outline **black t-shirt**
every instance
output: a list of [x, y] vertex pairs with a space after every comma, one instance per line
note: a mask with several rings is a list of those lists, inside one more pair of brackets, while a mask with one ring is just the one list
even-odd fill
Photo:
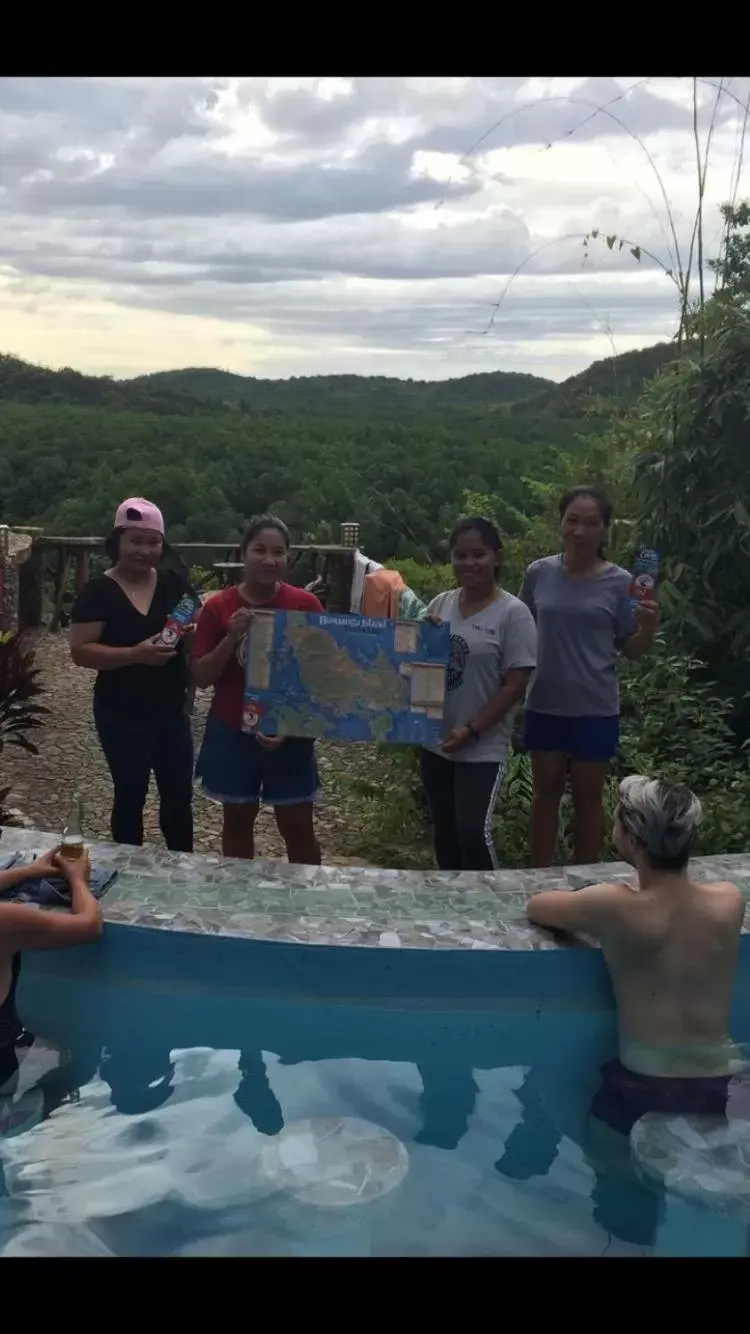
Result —
[[[155, 591], [149, 611], [144, 616], [136, 609], [116, 580], [105, 575], [90, 580], [80, 592], [71, 613], [73, 623], [104, 623], [98, 643], [112, 647], [130, 647], [156, 635], [163, 629], [168, 616], [184, 593], [191, 590], [184, 577], [172, 569], [158, 570]], [[178, 715], [185, 707], [189, 677], [187, 655], [182, 644], [175, 658], [164, 666], [130, 665], [97, 673], [94, 697], [101, 705], [114, 712], [140, 718]]]

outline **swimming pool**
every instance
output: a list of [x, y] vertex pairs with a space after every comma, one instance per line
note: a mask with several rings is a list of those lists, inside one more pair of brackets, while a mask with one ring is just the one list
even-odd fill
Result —
[[[157, 928], [154, 918], [175, 922], [175, 900], [168, 892], [185, 872], [186, 860], [138, 855], [144, 865], [124, 873], [105, 912], [110, 922], [102, 947], [38, 956], [25, 971], [18, 1001], [29, 1027], [70, 1051], [64, 1076], [47, 1076], [49, 1116], [1, 1143], [0, 1252], [4, 1255], [327, 1255], [418, 1256], [650, 1254], [661, 1215], [656, 1193], [607, 1171], [590, 1155], [586, 1109], [602, 1063], [615, 1049], [614, 1015], [601, 959], [593, 949], [563, 949], [526, 926], [508, 891], [488, 904], [487, 880], [468, 889], [454, 878], [392, 878], [362, 873], [317, 872], [319, 889], [292, 868], [254, 868], [252, 877], [216, 860], [186, 870], [203, 888], [179, 896], [184, 930]], [[241, 938], [226, 926], [236, 889], [266, 921], [266, 937]], [[750, 1039], [746, 938], [735, 1010], [735, 1036]], [[377, 939], [373, 949], [311, 943], [331, 929]], [[394, 945], [425, 927], [432, 944], [422, 948]], [[197, 917], [213, 894], [214, 930]], [[278, 873], [286, 917], [267, 887]], [[428, 880], [432, 917], [415, 901]], [[703, 1254], [700, 1218], [695, 1217], [695, 1254]], [[45, 845], [39, 835], [21, 835], [26, 847]], [[302, 908], [319, 892], [317, 917]], [[103, 847], [96, 860], [125, 855]]]

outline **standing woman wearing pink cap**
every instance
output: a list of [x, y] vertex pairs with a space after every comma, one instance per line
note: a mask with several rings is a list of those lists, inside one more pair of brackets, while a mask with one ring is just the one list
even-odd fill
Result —
[[163, 516], [157, 507], [141, 497], [124, 500], [116, 512], [113, 531], [104, 544], [112, 565], [104, 574], [89, 581], [80, 592], [72, 612], [71, 651], [74, 664], [97, 671], [94, 693], [94, 722], [115, 787], [110, 831], [115, 842], [140, 846], [143, 842], [143, 812], [152, 771], [155, 777], [160, 797], [160, 826], [169, 850], [193, 852], [192, 774], [193, 748], [187, 709], [189, 666], [184, 642], [170, 648], [155, 642], [169, 615], [184, 593], [191, 591], [185, 577], [174, 570], [159, 568], [165, 548]]

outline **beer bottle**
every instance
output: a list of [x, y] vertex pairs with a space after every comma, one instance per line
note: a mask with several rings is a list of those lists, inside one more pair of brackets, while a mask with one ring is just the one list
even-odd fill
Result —
[[84, 839], [82, 827], [82, 802], [79, 792], [74, 792], [68, 819], [63, 829], [60, 850], [60, 856], [72, 860], [84, 857]]

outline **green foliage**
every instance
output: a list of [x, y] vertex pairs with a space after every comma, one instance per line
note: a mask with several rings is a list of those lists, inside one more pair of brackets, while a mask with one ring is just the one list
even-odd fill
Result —
[[354, 408], [359, 411], [413, 407], [432, 409], [445, 404], [502, 405], [539, 392], [550, 386], [551, 381], [528, 374], [493, 372], [434, 382], [401, 380], [394, 377], [345, 375], [293, 377], [288, 380], [259, 379], [214, 369], [189, 368], [143, 376], [126, 383], [122, 388], [175, 393], [225, 406], [233, 405], [258, 411], [285, 411], [322, 407], [326, 411]]
[[[43, 719], [48, 711], [38, 700], [43, 691], [39, 678], [39, 671], [34, 665], [34, 653], [25, 648], [23, 637], [17, 633], [3, 632], [0, 636], [0, 759], [6, 746], [14, 745], [34, 755], [39, 752], [28, 734], [43, 725]], [[3, 806], [11, 788], [7, 786], [0, 792], [0, 823], [8, 823], [8, 815]]]
[[722, 256], [709, 262], [709, 266], [717, 274], [718, 290], [723, 300], [747, 300], [750, 296], [750, 203], [746, 201], [738, 205], [725, 204], [721, 210], [725, 228], [725, 243]]
[[622, 673], [622, 743], [609, 801], [610, 811], [616, 802], [616, 779], [635, 772], [686, 785], [696, 792], [705, 808], [697, 851], [707, 855], [744, 851], [748, 845], [747, 813], [750, 808], [750, 765], [746, 751], [736, 747], [731, 725], [732, 705], [706, 678], [704, 666], [697, 659], [675, 653], [661, 635], [653, 652], [640, 662], [627, 664]]
[[[573, 395], [569, 409], [535, 408], [534, 390], [565, 396], [565, 387], [500, 372], [433, 384], [351, 376], [261, 382], [216, 372], [177, 372], [126, 383], [47, 370], [0, 358], [0, 485], [4, 519], [68, 536], [106, 533], [115, 507], [125, 494], [147, 494], [163, 507], [173, 542], [235, 542], [249, 514], [275, 509], [300, 540], [336, 541], [341, 521], [360, 521], [362, 546], [374, 559], [445, 563], [445, 540], [467, 491], [498, 498], [503, 529], [520, 539], [527, 522], [544, 511], [546, 502], [534, 497], [525, 478], [532, 477], [557, 492], [561, 484], [590, 475], [590, 459], [597, 450], [596, 433], [609, 425], [612, 406], [608, 400]], [[207, 375], [211, 384], [239, 380], [248, 401], [210, 402], [186, 396], [190, 387], [205, 391]]]
[[426, 604], [439, 594], [454, 586], [455, 582], [451, 565], [445, 564], [424, 565], [409, 557], [387, 562], [388, 568], [397, 568], [407, 586]]
[[0, 354], [0, 399], [31, 404], [98, 406], [119, 410], [126, 409], [159, 413], [193, 413], [199, 406], [194, 398], [174, 391], [167, 386], [118, 382], [109, 377], [88, 376], [70, 368], [54, 371], [44, 367], [32, 365], [14, 357]]
[[361, 801], [359, 851], [364, 860], [380, 865], [411, 868], [430, 867], [433, 863], [427, 809], [418, 771], [418, 752], [414, 747], [378, 745], [373, 750], [372, 778], [364, 779], [341, 774], [333, 779], [332, 788], [356, 795]]
[[219, 575], [213, 571], [200, 566], [191, 566], [189, 570], [190, 581], [193, 587], [197, 592], [202, 593], [219, 590], [220, 585]]
[[636, 491], [642, 523], [649, 523], [653, 543], [662, 549], [668, 573], [661, 592], [674, 644], [684, 652], [700, 657], [721, 689], [733, 698], [740, 723], [749, 726], [746, 698], [750, 689], [750, 309], [723, 302], [709, 303], [699, 325], [705, 337], [703, 357], [686, 356], [667, 370], [646, 397], [641, 418], [642, 451], [635, 467]]
[[578, 422], [590, 412], [599, 417], [603, 400], [606, 404], [606, 415], [610, 417], [614, 407], [620, 413], [626, 412], [634, 406], [643, 390], [644, 385], [659, 373], [678, 354], [675, 343], [660, 343], [649, 347], [598, 360], [582, 372], [569, 378], [561, 384], [548, 387], [532, 398], [521, 400], [511, 405], [508, 411], [512, 422], [524, 418], [535, 418], [541, 427], [560, 421]]

